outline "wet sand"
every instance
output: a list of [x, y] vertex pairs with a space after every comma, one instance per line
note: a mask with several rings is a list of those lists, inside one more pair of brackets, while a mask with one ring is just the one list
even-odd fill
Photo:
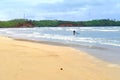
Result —
[[11, 38], [4, 37], [0, 37], [0, 80], [120, 80], [120, 66], [116, 64], [109, 63], [98, 59], [92, 56], [91, 56], [84, 52], [65, 46], [50, 45], [41, 43], [36, 43], [32, 42], [15, 40]]

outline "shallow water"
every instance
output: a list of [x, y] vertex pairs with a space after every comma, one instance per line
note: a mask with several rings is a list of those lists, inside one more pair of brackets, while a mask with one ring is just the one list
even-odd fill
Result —
[[[39, 27], [41, 28], [38, 27], [34, 28], [1, 28], [0, 31], [0, 35], [9, 36], [9, 37], [25, 39], [33, 40], [38, 41], [44, 41], [55, 42], [68, 45], [74, 47], [78, 49], [83, 50], [90, 53], [90, 54], [95, 56], [103, 60], [105, 60], [111, 62], [120, 64], [120, 27]], [[75, 30], [77, 32], [76, 35], [73, 35], [73, 31]]]

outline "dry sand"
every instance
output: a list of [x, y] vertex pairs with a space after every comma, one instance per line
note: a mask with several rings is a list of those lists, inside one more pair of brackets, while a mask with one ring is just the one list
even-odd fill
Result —
[[4, 37], [0, 37], [0, 80], [120, 80], [120, 66], [115, 64], [108, 63], [95, 58], [87, 54], [88, 53], [81, 52], [72, 48], [63, 46], [53, 46], [51, 45], [34, 43], [30, 42], [13, 40], [14, 39]]

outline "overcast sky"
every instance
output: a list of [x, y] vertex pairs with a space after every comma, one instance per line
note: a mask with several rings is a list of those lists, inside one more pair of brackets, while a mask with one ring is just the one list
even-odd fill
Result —
[[26, 19], [40, 20], [72, 20], [84, 20], [101, 19], [113, 19], [120, 20], [120, 0], [1, 0], [0, 3], [0, 20], [7, 20], [19, 18], [24, 18], [24, 15]]

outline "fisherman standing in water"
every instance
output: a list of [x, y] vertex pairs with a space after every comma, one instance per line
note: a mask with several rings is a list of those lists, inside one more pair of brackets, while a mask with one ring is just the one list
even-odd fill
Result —
[[75, 35], [80, 34], [74, 30], [73, 31], [73, 35]]
[[76, 31], [74, 29], [73, 31], [73, 35], [76, 35]]

